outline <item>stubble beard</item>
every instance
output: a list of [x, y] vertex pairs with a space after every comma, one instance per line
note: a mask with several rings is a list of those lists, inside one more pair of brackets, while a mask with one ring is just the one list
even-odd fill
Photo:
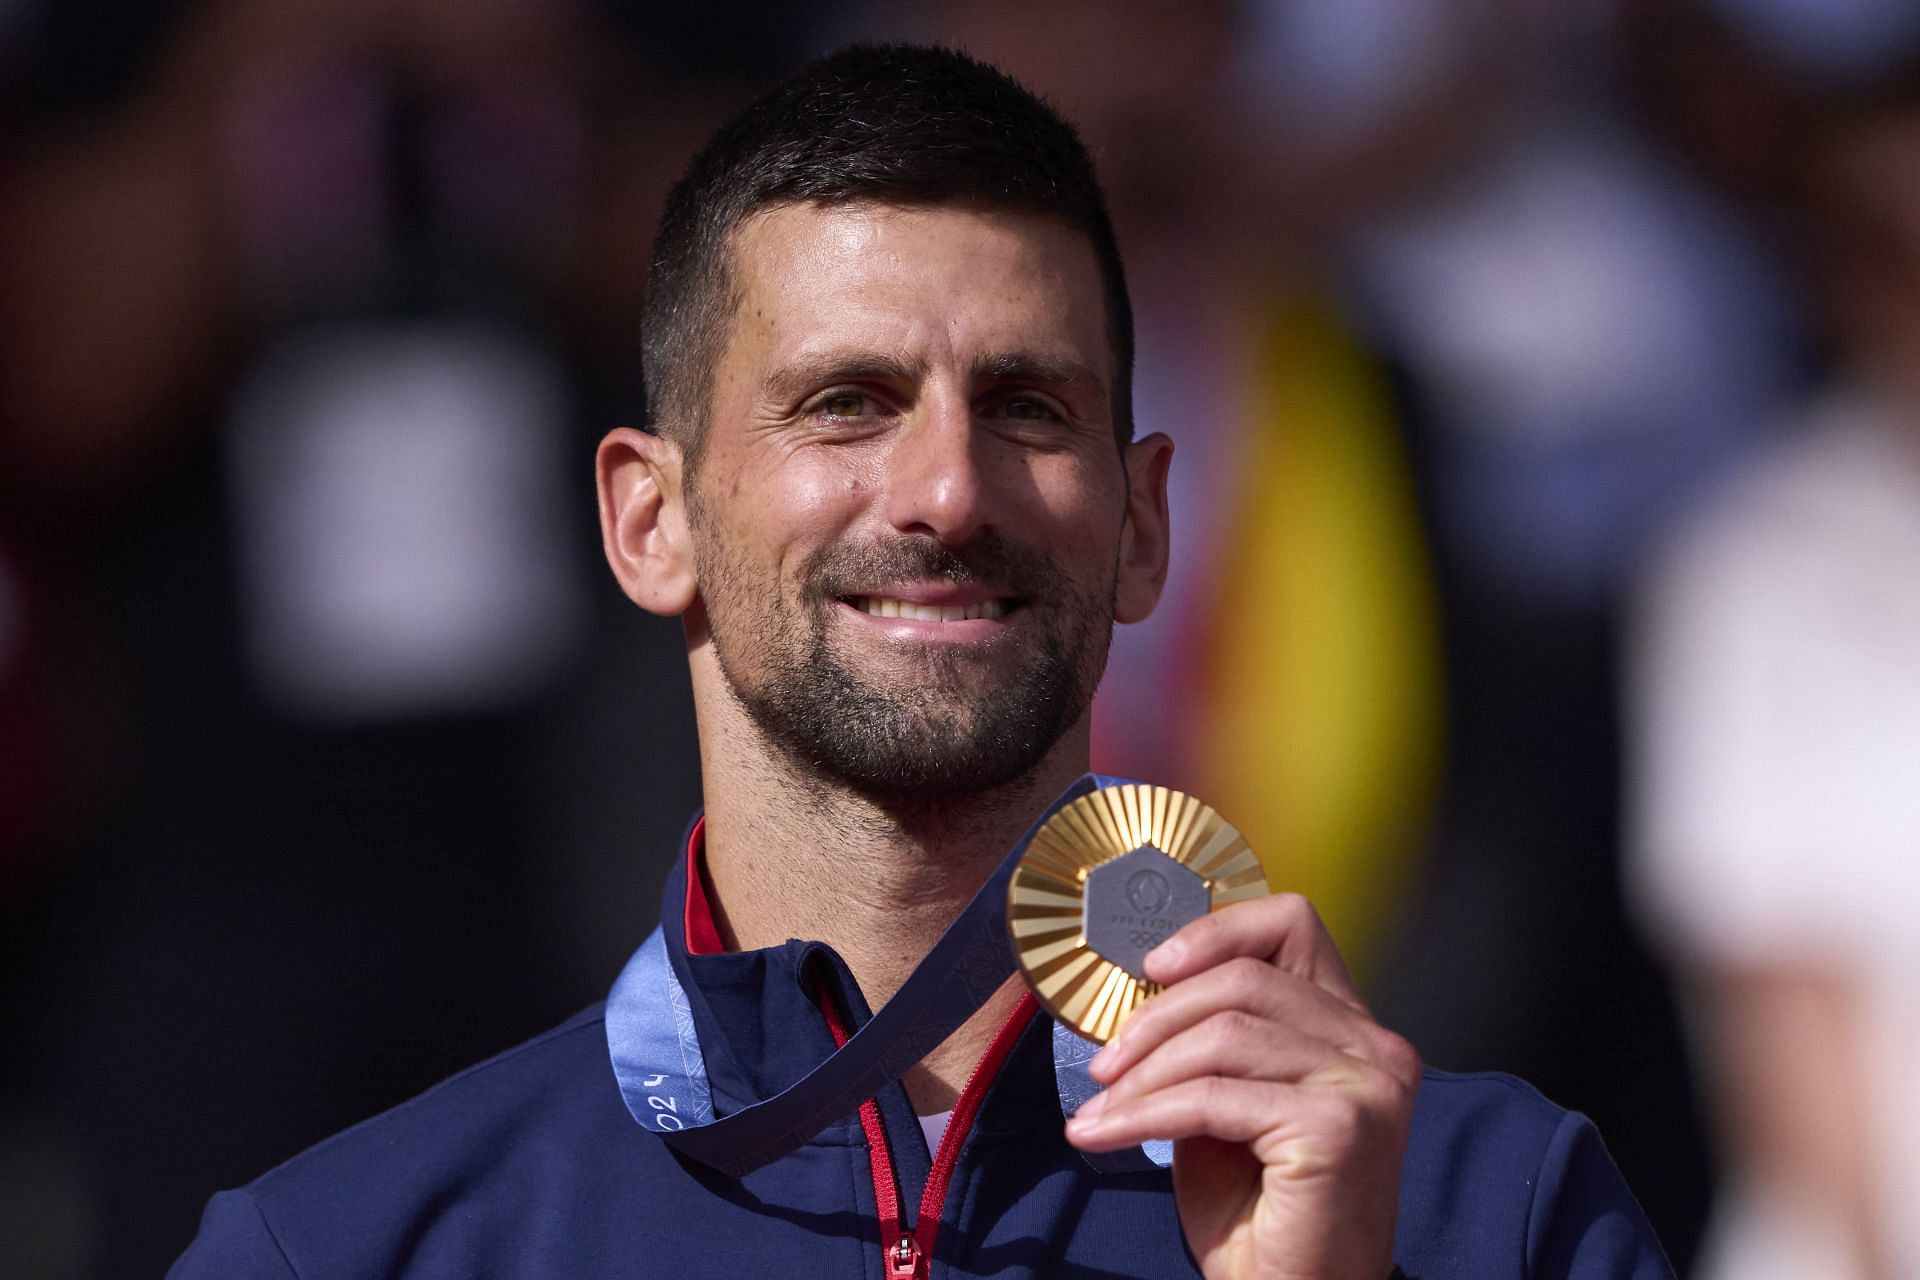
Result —
[[[1003, 788], [1033, 771], [1063, 734], [1085, 714], [1104, 666], [1112, 628], [1113, 583], [1075, 586], [1048, 555], [989, 533], [961, 548], [946, 548], [929, 538], [821, 548], [802, 566], [796, 599], [778, 583], [758, 584], [721, 536], [696, 538], [696, 558], [712, 644], [728, 690], [768, 741], [806, 776], [843, 786], [890, 807], [922, 805]], [[856, 669], [830, 642], [836, 601], [876, 585], [909, 580], [989, 584], [1048, 614], [983, 645], [929, 646], [911, 659], [918, 671], [880, 679]]]

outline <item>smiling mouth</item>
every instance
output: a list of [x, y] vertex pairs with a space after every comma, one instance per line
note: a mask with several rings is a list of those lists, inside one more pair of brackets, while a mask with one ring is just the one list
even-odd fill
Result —
[[845, 598], [845, 603], [855, 609], [876, 617], [908, 619], [929, 622], [957, 622], [969, 620], [993, 620], [1003, 618], [1008, 611], [1016, 606], [1016, 602], [1008, 599], [990, 599], [962, 604], [924, 604], [881, 596], [856, 596]]

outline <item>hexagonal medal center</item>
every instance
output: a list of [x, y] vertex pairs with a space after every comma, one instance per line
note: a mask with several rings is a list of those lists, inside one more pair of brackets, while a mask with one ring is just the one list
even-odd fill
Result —
[[1143, 956], [1185, 924], [1207, 913], [1211, 905], [1210, 890], [1201, 877], [1154, 847], [1146, 845], [1097, 866], [1087, 873], [1084, 892], [1082, 931], [1090, 948], [1134, 977], [1144, 980]]

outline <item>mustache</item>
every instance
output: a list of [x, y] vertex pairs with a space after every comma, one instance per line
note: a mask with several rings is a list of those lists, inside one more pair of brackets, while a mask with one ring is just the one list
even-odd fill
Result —
[[946, 547], [930, 536], [913, 536], [882, 542], [830, 545], [815, 552], [803, 566], [802, 579], [809, 593], [823, 599], [876, 593], [876, 589], [906, 581], [940, 581], [958, 585], [984, 585], [1016, 596], [1033, 596], [1061, 578], [1054, 559], [1036, 548], [1010, 541], [991, 531], [957, 547]]

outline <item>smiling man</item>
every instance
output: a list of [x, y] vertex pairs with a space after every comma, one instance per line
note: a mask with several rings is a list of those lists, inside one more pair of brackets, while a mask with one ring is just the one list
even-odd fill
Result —
[[700, 735], [705, 811], [685, 836], [660, 921], [603, 1005], [214, 1201], [176, 1276], [1184, 1276], [1311, 1280], [1473, 1277], [1665, 1277], [1665, 1261], [1590, 1126], [1507, 1078], [1424, 1074], [1410, 1046], [1372, 1020], [1309, 906], [1291, 895], [1237, 904], [1193, 922], [1145, 962], [1165, 986], [1089, 1064], [1007, 973], [965, 948], [1009, 849], [1088, 768], [1090, 705], [1114, 626], [1150, 613], [1167, 569], [1169, 439], [1132, 430], [1132, 328], [1120, 258], [1089, 159], [1068, 126], [1001, 74], [946, 50], [855, 48], [811, 67], [723, 127], [673, 193], [655, 249], [646, 332], [648, 427], [612, 431], [597, 457], [605, 553], [622, 588], [643, 609], [683, 618]]
[[[836, 784], [861, 797], [975, 793], [1020, 781], [1085, 717], [1118, 605], [1127, 620], [1145, 615], [1164, 567], [1164, 439], [1117, 445], [1107, 389], [1113, 381], [1094, 254], [1082, 238], [1052, 218], [857, 202], [833, 206], [787, 205], [756, 215], [738, 229], [731, 251], [742, 322], [715, 368], [711, 401], [697, 407], [699, 439], [700, 467], [691, 470], [645, 438], [617, 432], [603, 451], [611, 557], [623, 582], [652, 608], [700, 617], [709, 644], [693, 646], [703, 726], [739, 716], [814, 782]], [[647, 543], [669, 492], [683, 500], [693, 560], [676, 562], [663, 585]]]

